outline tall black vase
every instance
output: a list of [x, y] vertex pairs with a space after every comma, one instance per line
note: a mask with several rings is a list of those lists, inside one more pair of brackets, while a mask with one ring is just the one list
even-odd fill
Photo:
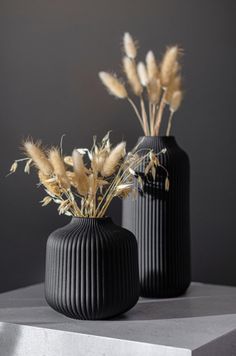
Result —
[[69, 224], [53, 232], [48, 239], [46, 253], [46, 265], [45, 294], [48, 304], [57, 311], [72, 318], [81, 319], [103, 319], [112, 317], [128, 310], [134, 306], [138, 300], [139, 294], [138, 257], [137, 242], [133, 234], [127, 230], [114, 224], [110, 218], [78, 218], [74, 217]]
[[[145, 178], [144, 191], [140, 191], [136, 200], [128, 198], [123, 201], [123, 226], [133, 232], [137, 238], [138, 242], [139, 258], [139, 268], [141, 291], [141, 295], [145, 297], [155, 297], [159, 298], [174, 297], [183, 294], [189, 286], [191, 279], [190, 252], [190, 220], [189, 197], [189, 183], [190, 169], [188, 156], [178, 145], [174, 137], [141, 137], [138, 142], [141, 153], [151, 149], [155, 152], [159, 152], [164, 148], [168, 149], [166, 153], [160, 155], [160, 163], [168, 170], [170, 182], [170, 187], [169, 191], [165, 191], [165, 183], [166, 173], [164, 169], [158, 168], [157, 173], [154, 179], [150, 176]], [[140, 168], [141, 173], [144, 171], [144, 163]]]

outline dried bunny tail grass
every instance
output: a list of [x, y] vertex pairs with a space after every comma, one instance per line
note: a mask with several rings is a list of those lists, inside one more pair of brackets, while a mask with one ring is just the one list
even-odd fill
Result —
[[168, 121], [167, 129], [166, 134], [166, 136], [169, 136], [170, 134], [172, 123], [173, 116], [174, 114], [179, 108], [181, 104], [183, 96], [183, 94], [181, 90], [178, 90], [173, 93], [169, 106], [170, 104], [170, 113]]
[[46, 156], [46, 155], [41, 147], [40, 143], [35, 143], [29, 140], [26, 140], [23, 144], [24, 149], [27, 156], [32, 159], [37, 168], [45, 175], [50, 176], [53, 172], [53, 168], [50, 162]]
[[142, 92], [143, 89], [138, 76], [135, 62], [128, 57], [127, 56], [123, 58], [123, 68], [129, 83], [135, 95], [140, 96]]
[[59, 149], [55, 148], [51, 148], [49, 151], [49, 159], [53, 167], [54, 173], [58, 179], [63, 188], [68, 189], [70, 188], [70, 183], [66, 173], [65, 165], [64, 164], [63, 159], [61, 156]]
[[154, 79], [158, 78], [159, 74], [159, 71], [157, 63], [153, 52], [151, 51], [149, 51], [146, 56], [146, 62], [148, 77], [150, 81]]
[[109, 155], [106, 159], [104, 163], [103, 169], [101, 173], [103, 176], [107, 177], [112, 175], [115, 171], [121, 159], [121, 158], [125, 156], [125, 152], [126, 144], [125, 142], [121, 142], [114, 148], [112, 150]]
[[39, 170], [38, 175], [40, 183], [54, 196], [60, 197], [61, 193], [59, 186], [58, 186], [56, 181], [52, 181], [52, 179], [48, 177], [50, 176], [44, 174], [43, 172]]
[[173, 77], [170, 82], [169, 86], [167, 88], [165, 98], [166, 103], [170, 103], [172, 96], [175, 91], [177, 91], [181, 90], [182, 83], [182, 79], [180, 75], [176, 76], [173, 76]]
[[66, 171], [66, 173], [71, 185], [72, 186], [76, 188], [77, 186], [77, 181], [75, 172], [70, 171]]
[[100, 173], [102, 171], [105, 160], [107, 158], [108, 154], [108, 152], [104, 151], [102, 152], [100, 152], [93, 154], [91, 165], [92, 169], [97, 172]]
[[89, 195], [93, 198], [96, 193], [98, 185], [98, 181], [96, 175], [92, 174], [90, 174], [88, 178], [89, 186]]
[[83, 155], [78, 152], [78, 150], [74, 149], [72, 153], [72, 159], [73, 163], [74, 171], [76, 174], [85, 174], [86, 172], [86, 168], [83, 161]]
[[163, 60], [161, 66], [161, 77], [162, 85], [165, 89], [169, 84], [172, 76], [173, 70], [174, 66], [175, 67], [179, 53], [179, 50], [178, 46], [172, 46], [174, 47], [167, 48], [166, 52], [165, 52]]
[[171, 78], [173, 78], [177, 76], [180, 72], [181, 71], [181, 67], [180, 63], [176, 60], [173, 66]]
[[136, 44], [131, 35], [127, 32], [126, 32], [123, 37], [123, 45], [125, 54], [131, 59], [135, 59], [137, 55], [137, 48]]
[[124, 85], [116, 76], [106, 72], [99, 72], [99, 75], [100, 79], [109, 92], [111, 94], [118, 98], [123, 99], [128, 97], [128, 94], [126, 89]]
[[174, 92], [171, 99], [170, 104], [170, 111], [175, 112], [179, 109], [180, 106], [182, 101], [183, 95], [182, 91], [178, 90]]
[[133, 184], [131, 183], [127, 183], [129, 184], [121, 184], [116, 187], [115, 191], [114, 196], [118, 196], [122, 198], [125, 198], [130, 195], [130, 194], [133, 190]]
[[64, 163], [69, 166], [73, 166], [73, 164], [72, 157], [70, 156], [65, 156], [64, 159]]
[[145, 64], [143, 62], [139, 62], [137, 68], [138, 73], [139, 77], [140, 80], [142, 85], [145, 87], [146, 87], [149, 81], [147, 70]]
[[88, 194], [89, 186], [88, 178], [86, 174], [86, 168], [83, 161], [83, 157], [76, 149], [72, 151], [73, 170], [74, 168], [75, 177], [76, 183], [77, 181], [76, 187], [78, 191], [82, 196], [86, 196]]
[[149, 100], [151, 104], [156, 104], [158, 103], [160, 99], [161, 89], [161, 84], [159, 79], [152, 79], [148, 84], [147, 88]]

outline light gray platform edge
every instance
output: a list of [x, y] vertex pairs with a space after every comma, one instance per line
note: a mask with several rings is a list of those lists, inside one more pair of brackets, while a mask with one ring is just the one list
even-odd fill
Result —
[[236, 356], [236, 288], [230, 287], [207, 285], [195, 283], [191, 287], [188, 293], [184, 297], [167, 300], [140, 300], [136, 307], [122, 317], [106, 321], [77, 321], [69, 319], [55, 312], [47, 306], [43, 297], [43, 285], [37, 285], [1, 294], [0, 299], [0, 356], [134, 356], [185, 356], [189, 355], [198, 356]]

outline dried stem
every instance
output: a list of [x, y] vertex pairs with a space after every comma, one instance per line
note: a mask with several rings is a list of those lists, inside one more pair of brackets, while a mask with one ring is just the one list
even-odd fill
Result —
[[[101, 143], [97, 145], [95, 137], [91, 151], [84, 149], [74, 149], [71, 156], [67, 156], [65, 162], [60, 149], [52, 147], [49, 151], [49, 163], [52, 168], [52, 172], [49, 176], [46, 171], [41, 170], [39, 167], [45, 168], [41, 161], [42, 159], [44, 164], [46, 155], [43, 149], [38, 150], [38, 147], [30, 146], [30, 150], [26, 151], [27, 158], [26, 159], [16, 160], [10, 170], [14, 173], [17, 168], [17, 163], [21, 161], [26, 160], [28, 166], [31, 161], [31, 154], [39, 162], [36, 167], [38, 171], [39, 186], [43, 186], [47, 194], [41, 201], [42, 206], [46, 206], [52, 201], [58, 205], [58, 209], [59, 215], [64, 214], [70, 216], [88, 217], [95, 218], [104, 216], [113, 198], [117, 196], [121, 198], [126, 197], [129, 193], [134, 194], [137, 188], [136, 184], [134, 184], [134, 177], [137, 178], [139, 186], [143, 187], [143, 178], [141, 174], [135, 170], [148, 156], [150, 160], [148, 164], [152, 169], [156, 159], [149, 151], [145, 150], [145, 154], [138, 155], [142, 150], [138, 145], [131, 151], [127, 155], [125, 149], [126, 143], [122, 142], [117, 145], [111, 150], [111, 146], [108, 133], [103, 139]], [[90, 165], [85, 161], [87, 155], [87, 162], [89, 159]], [[28, 169], [24, 171], [30, 173]]]
[[165, 96], [166, 92], [164, 89], [160, 103], [160, 105], [158, 111], [156, 120], [154, 129], [155, 135], [159, 135], [161, 123], [164, 109], [166, 104], [165, 100]]
[[145, 135], [150, 135], [148, 122], [147, 115], [145, 107], [144, 101], [142, 96], [140, 96], [141, 111], [142, 113], [143, 123], [144, 131]]
[[172, 119], [173, 117], [174, 111], [171, 110], [170, 113], [168, 121], [167, 131], [166, 132], [166, 136], [169, 136], [170, 134], [171, 127], [172, 123]]
[[131, 105], [135, 112], [141, 125], [143, 130], [144, 130], [144, 127], [142, 118], [135, 104], [132, 99], [128, 97], [127, 99]]
[[[109, 92], [119, 98], [128, 100], [137, 116], [145, 135], [152, 135], [150, 136], [160, 135], [161, 126], [164, 112], [166, 106], [175, 111], [179, 108], [182, 100], [181, 75], [181, 67], [180, 63], [181, 51], [178, 45], [167, 47], [165, 52], [161, 61], [157, 61], [153, 51], [149, 51], [146, 56], [145, 62], [138, 61], [136, 66], [137, 50], [137, 46], [130, 33], [125, 33], [123, 39], [123, 47], [125, 54], [123, 58], [123, 69], [130, 88], [133, 94], [140, 98], [140, 110], [133, 101], [122, 79], [120, 81], [117, 77], [106, 72], [100, 72], [99, 76], [103, 83], [107, 88]], [[147, 95], [144, 96], [144, 91]]]

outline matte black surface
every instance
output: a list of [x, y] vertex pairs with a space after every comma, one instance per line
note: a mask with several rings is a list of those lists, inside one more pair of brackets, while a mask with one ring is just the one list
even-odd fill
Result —
[[[142, 133], [138, 122], [127, 102], [110, 97], [99, 81], [97, 72], [105, 69], [121, 73], [121, 48], [122, 34], [128, 30], [139, 42], [140, 47], [138, 60], [143, 60], [147, 51], [153, 49], [155, 53], [163, 53], [166, 45], [178, 43], [184, 50], [183, 62], [184, 90], [184, 99], [180, 109], [174, 117], [172, 134], [189, 155], [191, 163], [191, 219], [192, 241], [192, 280], [211, 283], [236, 285], [235, 190], [236, 175], [235, 162], [236, 143], [235, 94], [236, 33], [235, 28], [236, 0], [209, 0], [205, 1], [189, 0], [56, 0], [0, 0], [0, 141], [1, 151], [0, 180], [1, 202], [0, 272], [0, 292], [39, 282], [44, 280], [45, 248], [48, 235], [57, 228], [66, 224], [69, 218], [58, 215], [54, 205], [41, 209], [39, 201], [45, 196], [41, 189], [35, 189], [37, 179], [19, 172], [15, 176], [5, 177], [13, 160], [21, 155], [18, 150], [21, 140], [29, 135], [41, 139], [48, 145], [58, 145], [62, 134], [66, 133], [63, 146], [67, 154], [75, 147], [90, 147], [95, 133], [100, 139], [108, 130], [112, 130], [112, 140], [115, 144], [123, 138], [128, 141], [128, 148], [132, 148]], [[116, 200], [108, 213], [118, 224], [121, 220], [121, 201]], [[163, 129], [167, 125], [165, 116]]]
[[[159, 155], [159, 161], [168, 171], [170, 182], [170, 187], [169, 191], [165, 191], [165, 185], [166, 171], [161, 167], [157, 168], [155, 179], [154, 180], [151, 174], [146, 177], [143, 190], [139, 192], [136, 200], [129, 198], [124, 200], [123, 205], [123, 226], [133, 232], [137, 238], [139, 251], [139, 267], [140, 273], [141, 295], [145, 297], [172, 297], [177, 296], [185, 292], [191, 281], [190, 252], [190, 221], [189, 198], [189, 178], [190, 172], [188, 155], [178, 146], [174, 137], [141, 137], [138, 142], [140, 151], [146, 152], [146, 150], [152, 150], [157, 153], [166, 147], [167, 153]], [[140, 172], [144, 172], [145, 165], [144, 162], [140, 168]]]
[[102, 319], [111, 317], [122, 313], [133, 307], [136, 303], [139, 297], [138, 254], [136, 240], [132, 233], [114, 224], [110, 218], [99, 219], [87, 218], [73, 218], [71, 222], [64, 227], [57, 230], [50, 235], [47, 242], [46, 265], [45, 292], [46, 300], [51, 307], [63, 314], [72, 318], [81, 319]]

